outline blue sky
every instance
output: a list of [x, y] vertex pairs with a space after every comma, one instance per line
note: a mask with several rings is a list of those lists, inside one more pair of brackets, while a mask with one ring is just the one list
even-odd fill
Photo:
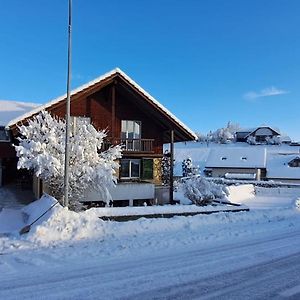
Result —
[[[244, 128], [264, 124], [275, 126], [288, 133], [295, 139], [300, 139], [299, 117], [300, 103], [300, 1], [296, 0], [222, 0], [159, 0], [148, 1], [124, 0], [97, 1], [93, 0], [73, 0], [73, 77], [72, 86], [76, 87], [118, 66], [195, 131], [206, 132], [223, 126], [229, 121], [240, 123]], [[67, 19], [67, 0], [11, 0], [0, 2], [0, 67], [0, 99], [18, 100], [43, 103], [64, 93], [66, 89]]]

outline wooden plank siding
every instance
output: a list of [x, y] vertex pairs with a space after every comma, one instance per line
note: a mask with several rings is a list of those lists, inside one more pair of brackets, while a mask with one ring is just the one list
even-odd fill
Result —
[[[99, 130], [104, 129], [108, 130], [108, 139], [114, 138], [119, 141], [121, 137], [121, 120], [136, 120], [141, 121], [141, 139], [153, 139], [152, 148], [153, 146], [151, 153], [158, 154], [163, 154], [163, 142], [164, 132], [168, 129], [163, 126], [146, 110], [141, 108], [134, 98], [120, 87], [118, 84], [113, 83], [88, 96], [84, 95], [71, 102], [71, 116], [79, 116], [90, 117], [94, 126]], [[48, 109], [51, 113], [59, 117], [64, 118], [65, 114], [65, 106], [63, 102], [62, 104]]]

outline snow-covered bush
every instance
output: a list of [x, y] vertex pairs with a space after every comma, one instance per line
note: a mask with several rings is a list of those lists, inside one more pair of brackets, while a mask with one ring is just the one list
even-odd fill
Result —
[[[119, 167], [118, 160], [121, 156], [121, 145], [114, 146], [105, 151], [101, 151], [104, 139], [107, 135], [105, 131], [97, 131], [94, 126], [90, 124], [85, 120], [79, 118], [76, 124], [76, 129], [71, 133], [69, 143], [70, 154], [69, 169], [69, 186], [70, 208], [75, 210], [80, 206], [78, 201], [87, 188], [92, 188], [101, 194], [103, 200], [107, 202], [112, 200], [108, 189], [116, 183], [115, 170]], [[65, 120], [54, 118], [47, 111], [43, 111], [28, 121], [28, 126], [23, 125], [19, 127], [20, 136], [19, 141], [19, 145], [15, 146], [18, 158], [18, 169], [23, 168], [34, 171], [35, 175], [43, 180], [49, 188], [52, 195], [58, 199], [62, 199], [64, 187], [65, 129]]]
[[247, 143], [250, 145], [257, 145], [256, 138], [253, 136], [249, 136], [247, 139]]
[[192, 160], [191, 158], [187, 158], [182, 161], [182, 176], [185, 177], [190, 177], [192, 174], [192, 169], [193, 165], [192, 164]]
[[271, 137], [266, 137], [266, 144], [271, 145], [279, 145], [281, 144], [281, 140], [279, 136], [275, 136]]
[[194, 204], [199, 205], [206, 205], [210, 203], [215, 199], [223, 199], [229, 193], [224, 185], [214, 183], [200, 176], [194, 176], [189, 178], [185, 178], [182, 182], [182, 189], [184, 193], [185, 197], [191, 200]]
[[185, 177], [189, 177], [194, 175], [198, 175], [199, 173], [199, 168], [198, 166], [196, 167], [193, 166], [192, 159], [190, 158], [186, 158], [188, 159], [184, 159], [182, 163], [182, 176]]

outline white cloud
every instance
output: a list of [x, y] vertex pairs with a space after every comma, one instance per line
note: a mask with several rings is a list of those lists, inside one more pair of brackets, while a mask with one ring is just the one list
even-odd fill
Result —
[[245, 94], [244, 93], [244, 98], [248, 100], [251, 100], [263, 97], [266, 97], [280, 95], [289, 93], [290, 92], [282, 89], [279, 89], [273, 86], [260, 90], [262, 91], [256, 92], [252, 91]]

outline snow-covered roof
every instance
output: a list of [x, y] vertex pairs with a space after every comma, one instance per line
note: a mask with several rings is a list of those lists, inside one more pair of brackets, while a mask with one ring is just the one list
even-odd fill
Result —
[[300, 156], [300, 154], [286, 154], [288, 155], [280, 154], [269, 154], [267, 160], [267, 175], [266, 173], [267, 178], [274, 179], [278, 178], [279, 179], [299, 179], [300, 181], [300, 167], [291, 167], [287, 164], [294, 159]]
[[40, 104], [25, 102], [16, 101], [8, 100], [0, 100], [0, 126], [6, 126], [9, 121], [22, 115], [27, 112], [40, 105]]
[[210, 152], [208, 158], [206, 162], [206, 168], [266, 168], [266, 148], [259, 148], [255, 149], [243, 147], [243, 148], [232, 147], [232, 148], [225, 148], [219, 147], [221, 148], [213, 148]]
[[251, 128], [242, 128], [236, 131], [237, 135], [239, 133], [248, 133], [250, 134], [254, 132], [259, 129], [268, 128], [274, 131], [279, 134], [280, 134], [280, 130], [276, 127], [274, 127], [266, 125], [262, 125], [260, 126], [259, 126]]
[[279, 135], [280, 135], [280, 133], [279, 129], [272, 127], [268, 126], [259, 126], [247, 135], [248, 136], [252, 135], [255, 131], [256, 133], [256, 135], [269, 135], [268, 129], [269, 130], [273, 131]]
[[[99, 83], [112, 76], [117, 74], [124, 78], [127, 82], [133, 86], [157, 107], [170, 117], [176, 123], [185, 130], [197, 140], [197, 135], [187, 126], [176, 117], [165, 107], [158, 101], [147, 92], [132, 79], [124, 72], [120, 68], [116, 68], [111, 71], [71, 91], [71, 97], [84, 90], [94, 85]], [[49, 102], [34, 109], [10, 121], [7, 125], [12, 126], [25, 119], [28, 118], [42, 110], [44, 110], [66, 99], [67, 93], [63, 95], [54, 99]]]
[[249, 133], [252, 132], [256, 129], [258, 128], [256, 127], [254, 128], [242, 128], [236, 131], [236, 133], [247, 133], [245, 132]]
[[291, 142], [291, 138], [290, 137], [285, 135], [286, 136], [281, 136], [280, 139], [281, 142]]

